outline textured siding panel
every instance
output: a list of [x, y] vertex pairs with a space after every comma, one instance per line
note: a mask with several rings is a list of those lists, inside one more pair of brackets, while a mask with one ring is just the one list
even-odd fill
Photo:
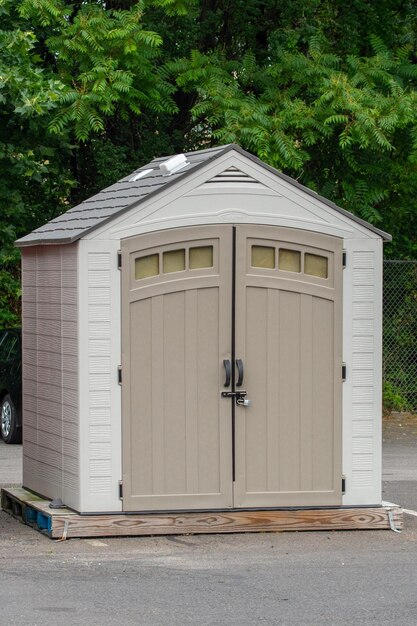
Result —
[[101, 425], [103, 424], [98, 424], [90, 423], [89, 433], [90, 435], [90, 440], [98, 442], [111, 442], [111, 427], [107, 424]]
[[87, 286], [88, 328], [88, 369], [89, 451], [88, 455], [89, 461], [88, 492], [92, 495], [111, 496], [113, 487], [112, 448], [111, 443], [112, 430], [111, 425], [111, 375], [110, 371], [111, 355], [111, 337], [112, 327], [110, 290], [111, 278], [111, 262], [117, 262], [109, 252], [88, 252], [87, 266], [88, 270]]
[[364, 454], [369, 455], [369, 457], [372, 461], [373, 443], [372, 438], [366, 437], [363, 435], [353, 439], [353, 452], [356, 459], [361, 457], [358, 455]]
[[353, 335], [353, 351], [354, 355], [357, 353], [361, 354], [362, 353], [368, 352], [372, 353], [374, 349], [374, 336], [367, 336], [361, 335], [357, 336]]
[[78, 368], [77, 245], [59, 247], [37, 247], [23, 252], [23, 367], [24, 471], [24, 485], [50, 498], [58, 497], [71, 506], [77, 507], [79, 495]]
[[[107, 496], [111, 490], [112, 486], [111, 478], [108, 476], [94, 475], [93, 471], [90, 480], [90, 490], [94, 493], [98, 495]], [[104, 472], [101, 467], [99, 474]]]
[[372, 470], [363, 470], [365, 471], [357, 470], [353, 470], [352, 475], [352, 481], [356, 488], [373, 488], [373, 474]]
[[370, 301], [357, 301], [353, 303], [353, 315], [354, 319], [367, 318], [374, 318], [374, 302]]
[[359, 369], [355, 369], [352, 376], [353, 380], [353, 385], [355, 386], [362, 387], [366, 386], [367, 387], [373, 387], [374, 373], [372, 370]]
[[374, 430], [373, 426], [374, 404], [375, 358], [374, 350], [375, 344], [375, 320], [374, 316], [375, 306], [375, 251], [354, 251], [352, 261], [353, 270], [352, 335], [352, 400], [353, 404], [352, 445], [352, 479], [353, 487], [362, 488], [373, 485], [374, 459]]
[[[369, 284], [361, 285], [363, 284], [354, 283], [353, 288], [353, 302], [369, 301], [373, 301], [375, 297], [375, 292], [373, 284]], [[360, 273], [361, 270], [354, 270], [354, 273]]]
[[372, 472], [373, 470], [373, 454], [365, 454], [359, 453], [361, 454], [355, 454], [353, 458], [353, 471], [363, 471], [363, 472], [367, 471]]
[[353, 420], [352, 435], [354, 439], [356, 437], [361, 438], [372, 439], [374, 433], [373, 422], [372, 420]]
[[354, 269], [367, 269], [374, 270], [374, 257], [372, 252], [365, 251], [361, 252], [357, 250], [354, 255], [353, 261], [353, 265]]
[[89, 354], [93, 355], [92, 358], [103, 356], [103, 357], [108, 358], [110, 353], [111, 345], [110, 339], [106, 339], [102, 340], [89, 340], [88, 345]]
[[97, 252], [89, 255], [88, 260], [88, 270], [95, 271], [93, 270], [106, 271], [110, 271], [110, 255], [107, 253], [101, 253]]
[[374, 363], [374, 358], [372, 353], [365, 352], [361, 353], [356, 352], [354, 355], [352, 360], [352, 364], [354, 371], [359, 370], [372, 370]]

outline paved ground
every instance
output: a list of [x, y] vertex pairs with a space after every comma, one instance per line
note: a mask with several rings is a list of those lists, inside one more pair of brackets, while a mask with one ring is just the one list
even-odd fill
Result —
[[[417, 417], [398, 416], [394, 419], [384, 420], [383, 425], [383, 496], [385, 500], [395, 502], [408, 509], [417, 510]], [[408, 525], [412, 522], [408, 515], [406, 521]]]
[[22, 445], [6, 445], [0, 437], [0, 487], [9, 486], [13, 484], [21, 484], [22, 480]]
[[[292, 626], [297, 625], [417, 625], [417, 517], [405, 516], [406, 528], [402, 534], [384, 531], [318, 532], [269, 534], [78, 540], [56, 543], [0, 512], [0, 625], [95, 625], [145, 626], [222, 625], [251, 626], [259, 624]], [[409, 419], [387, 421], [384, 426], [384, 498], [417, 510], [417, 421]], [[16, 483], [20, 481], [20, 447], [0, 445], [0, 482]], [[5, 458], [10, 468], [4, 473]]]

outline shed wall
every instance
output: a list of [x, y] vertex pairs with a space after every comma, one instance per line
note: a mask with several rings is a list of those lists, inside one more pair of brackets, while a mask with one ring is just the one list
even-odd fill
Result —
[[[378, 238], [363, 238], [359, 237], [343, 240], [349, 262], [343, 272], [343, 359], [347, 365], [347, 379], [343, 386], [343, 473], [346, 478], [347, 491], [343, 498], [344, 505], [379, 504], [381, 500], [381, 405], [382, 269], [382, 240]], [[120, 273], [117, 267], [118, 241], [83, 240], [81, 244], [80, 265], [89, 269], [80, 282], [80, 317], [89, 317], [90, 328], [100, 324], [99, 318], [110, 314], [111, 322], [101, 326], [102, 337], [107, 339], [103, 345], [107, 347], [100, 356], [96, 352], [97, 331], [93, 330], [96, 339], [87, 340], [87, 325], [81, 325], [80, 358], [80, 372], [82, 406], [89, 406], [89, 419], [82, 422], [83, 464], [88, 477], [82, 511], [120, 511], [121, 507], [117, 488], [122, 472], [121, 439], [121, 406], [120, 387], [117, 383], [117, 366], [121, 363], [120, 342]], [[109, 288], [100, 291], [100, 309], [93, 301], [99, 294], [92, 285], [101, 283], [100, 276], [92, 272], [108, 272]], [[100, 398], [93, 390], [98, 383], [111, 404], [100, 407], [91, 405], [91, 398]], [[101, 258], [101, 270], [92, 269]], [[94, 367], [100, 367], [100, 373], [94, 371]], [[96, 486], [100, 483], [102, 488], [97, 491]]]
[[120, 272], [117, 268], [117, 254], [120, 242], [97, 242], [92, 245], [82, 239], [80, 243], [79, 270], [79, 303], [80, 353], [79, 366], [81, 421], [80, 425], [81, 483], [81, 512], [105, 511], [121, 511], [121, 501], [119, 497], [119, 483], [121, 476], [121, 389], [118, 383], [118, 367], [121, 362], [120, 345], [121, 341], [120, 328]]
[[344, 499], [344, 504], [379, 504], [381, 500], [381, 445], [382, 385], [381, 381], [382, 361], [382, 239], [368, 240], [345, 240], [345, 248], [347, 252], [347, 266], [345, 270], [344, 291], [344, 359], [347, 365], [347, 380], [344, 384], [343, 419], [343, 470], [347, 480], [347, 490]]
[[77, 285], [77, 244], [53, 247], [39, 246], [22, 251], [23, 325], [23, 486], [48, 497], [59, 497], [68, 505], [75, 508], [79, 507], [79, 422], [78, 385], [78, 308]]

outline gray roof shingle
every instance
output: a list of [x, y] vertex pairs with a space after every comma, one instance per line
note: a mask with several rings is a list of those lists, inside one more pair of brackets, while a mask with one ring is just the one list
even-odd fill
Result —
[[[324, 203], [340, 213], [344, 214], [378, 234], [386, 240], [392, 239], [389, 235], [339, 207], [333, 203], [301, 185], [296, 181], [272, 168], [238, 146], [233, 144], [189, 153], [185, 153], [189, 164], [179, 171], [168, 176], [163, 175], [158, 165], [172, 157], [159, 157], [129, 174], [110, 186], [25, 236], [16, 241], [16, 246], [23, 247], [46, 244], [72, 243], [100, 226], [151, 196], [172, 185], [181, 178], [186, 177], [210, 161], [231, 150], [235, 150]], [[136, 181], [131, 181], [135, 174], [152, 168], [150, 173]]]

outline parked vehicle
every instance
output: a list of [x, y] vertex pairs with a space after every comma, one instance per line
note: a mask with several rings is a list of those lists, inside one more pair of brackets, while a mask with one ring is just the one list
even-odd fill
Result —
[[21, 417], [22, 413], [21, 409], [22, 405], [22, 366], [21, 333], [20, 329], [7, 329], [0, 331], [0, 430], [1, 436], [6, 443], [11, 444], [20, 443], [22, 439], [22, 422]]

